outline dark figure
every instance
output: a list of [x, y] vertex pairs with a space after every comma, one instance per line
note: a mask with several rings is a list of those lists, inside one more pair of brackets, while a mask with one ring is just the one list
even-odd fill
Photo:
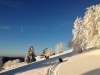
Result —
[[49, 59], [49, 56], [45, 56], [46, 59]]
[[60, 58], [59, 57], [59, 62], [63, 62], [64, 61]]

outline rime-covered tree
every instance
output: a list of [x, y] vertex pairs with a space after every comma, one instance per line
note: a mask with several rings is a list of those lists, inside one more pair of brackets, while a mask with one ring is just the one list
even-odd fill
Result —
[[36, 58], [34, 57], [36, 57], [33, 46], [31, 44], [30, 46], [27, 53], [25, 57], [25, 62], [30, 63], [36, 61]]
[[48, 57], [54, 54], [51, 48], [45, 48], [43, 51], [42, 55], [46, 57]]
[[95, 5], [94, 7], [94, 5], [90, 7], [86, 8], [86, 10], [85, 14], [83, 18], [77, 18], [74, 23], [74, 27], [72, 31], [73, 35], [73, 38], [68, 42], [69, 44], [69, 46], [71, 49], [72, 47], [75, 52], [83, 52], [81, 51], [87, 48], [92, 47], [100, 48], [100, 41], [99, 43], [100, 37], [100, 3], [99, 5]]
[[83, 25], [85, 29], [85, 34], [87, 35], [84, 35], [88, 38], [87, 39], [88, 46], [93, 47], [95, 47], [100, 48], [100, 41], [99, 43], [100, 37], [100, 3], [99, 5], [95, 5], [94, 7], [94, 5], [90, 7], [88, 7], [86, 13], [85, 11], [85, 16], [83, 17], [84, 21]]
[[13, 62], [14, 61], [10, 60], [6, 62], [5, 63], [3, 67], [4, 69], [5, 67], [5, 69], [13, 66]]
[[64, 45], [61, 41], [61, 43], [57, 44], [55, 48], [56, 52], [60, 54], [62, 51], [63, 53]]
[[15, 59], [14, 61], [13, 59], [13, 66], [17, 66], [18, 64], [19, 62], [20, 64], [20, 60], [19, 59]]
[[86, 41], [86, 39], [84, 35], [86, 35], [84, 33], [83, 20], [82, 19], [77, 17], [77, 18], [74, 23], [74, 27], [72, 31], [73, 35], [73, 37], [68, 43], [70, 48], [73, 48], [74, 52], [80, 52], [78, 53], [82, 52], [83, 48], [84, 50], [86, 46], [85, 47], [86, 43], [85, 39]]

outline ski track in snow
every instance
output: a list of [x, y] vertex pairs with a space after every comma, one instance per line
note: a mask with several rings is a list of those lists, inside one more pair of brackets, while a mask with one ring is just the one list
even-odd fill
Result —
[[61, 65], [61, 63], [57, 61], [53, 62], [51, 62], [51, 64], [48, 70], [47, 69], [47, 74], [45, 75], [58, 75], [59, 74], [58, 70]]

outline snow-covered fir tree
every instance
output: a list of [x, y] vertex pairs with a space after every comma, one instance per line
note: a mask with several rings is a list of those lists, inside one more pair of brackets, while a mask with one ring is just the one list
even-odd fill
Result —
[[90, 7], [86, 8], [86, 10], [85, 14], [83, 18], [77, 18], [74, 23], [74, 28], [72, 29], [73, 37], [68, 43], [68, 44], [71, 49], [72, 47], [74, 51], [77, 52], [81, 52], [87, 48], [93, 47], [100, 48], [100, 41], [99, 43], [100, 37], [100, 3], [99, 5], [95, 5], [94, 7], [94, 5]]
[[36, 57], [33, 46], [31, 44], [30, 46], [27, 53], [25, 57], [25, 62], [30, 63], [36, 61], [36, 58], [34, 57]]

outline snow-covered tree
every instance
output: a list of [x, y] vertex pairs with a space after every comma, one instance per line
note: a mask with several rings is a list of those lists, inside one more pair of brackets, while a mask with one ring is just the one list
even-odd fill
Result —
[[34, 51], [34, 49], [32, 45], [30, 45], [30, 46], [27, 53], [25, 57], [25, 62], [29, 63], [32, 62], [36, 61], [36, 57], [35, 59], [36, 55]]
[[14, 61], [10, 60], [6, 62], [5, 63], [3, 67], [4, 69], [5, 67], [5, 69], [13, 66], [13, 62]]
[[86, 8], [87, 12], [86, 10], [85, 14], [83, 18], [77, 18], [74, 23], [74, 27], [72, 31], [73, 35], [73, 37], [68, 43], [68, 44], [71, 49], [72, 47], [74, 51], [77, 52], [83, 52], [81, 51], [87, 48], [92, 47], [100, 48], [100, 41], [99, 43], [100, 37], [100, 4], [95, 6], [94, 5], [90, 7]]
[[14, 61], [13, 59], [13, 66], [17, 66], [18, 64], [19, 62], [20, 64], [20, 60], [19, 59], [15, 59]]
[[42, 55], [47, 57], [53, 55], [54, 54], [51, 48], [45, 48], [43, 51]]
[[83, 25], [85, 28], [85, 34], [87, 35], [85, 35], [87, 38], [87, 43], [88, 43], [90, 47], [95, 47], [100, 48], [100, 41], [99, 43], [100, 37], [100, 4], [95, 6], [94, 5], [90, 7], [88, 7], [86, 13], [85, 11], [85, 16], [83, 17], [84, 21]]
[[61, 41], [61, 43], [57, 44], [55, 48], [56, 52], [60, 54], [62, 51], [63, 53], [64, 45]]
[[83, 48], [84, 50], [86, 46], [86, 40], [85, 42], [86, 38], [84, 35], [85, 35], [84, 32], [83, 22], [82, 18], [78, 18], [78, 16], [74, 23], [74, 27], [72, 31], [73, 35], [73, 37], [68, 43], [70, 48], [73, 48], [74, 52], [82, 52]]

